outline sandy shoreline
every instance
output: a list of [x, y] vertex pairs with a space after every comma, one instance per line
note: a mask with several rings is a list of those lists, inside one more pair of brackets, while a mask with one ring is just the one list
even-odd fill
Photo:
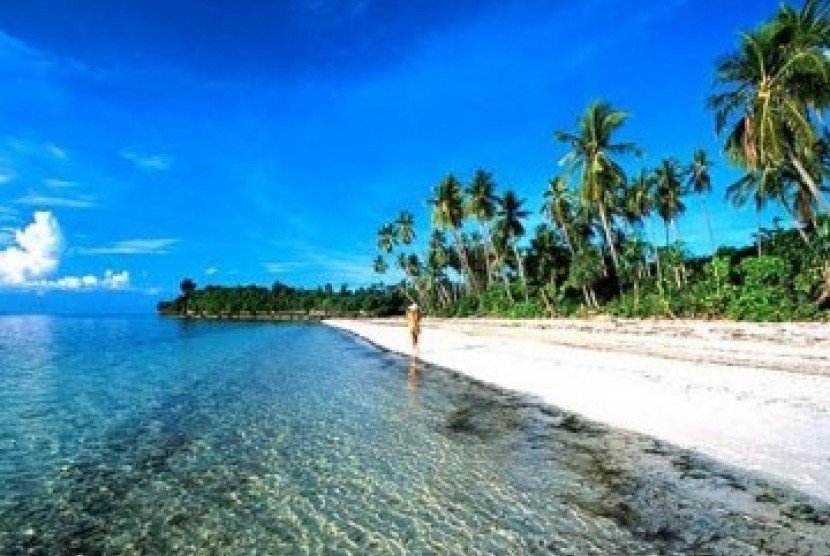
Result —
[[[701, 452], [724, 462], [764, 474], [830, 502], [830, 327], [825, 324], [746, 324], [683, 321], [561, 320], [517, 321], [491, 320], [426, 320], [419, 357], [426, 362], [451, 369], [478, 380], [531, 395], [543, 401], [600, 422], [649, 435]], [[411, 351], [402, 319], [327, 321], [329, 325], [351, 332], [384, 348], [406, 354]]]

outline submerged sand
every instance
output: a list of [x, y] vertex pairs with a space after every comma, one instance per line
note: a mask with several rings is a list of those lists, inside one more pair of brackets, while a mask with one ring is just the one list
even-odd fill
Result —
[[[538, 320], [534, 321], [426, 319], [419, 358], [428, 363], [445, 367], [480, 381], [528, 394], [558, 407], [610, 425], [649, 435], [697, 451], [724, 462], [757, 472], [830, 502], [830, 327], [824, 324], [760, 324], [680, 321], [578, 320]], [[385, 349], [410, 355], [411, 349], [402, 319], [327, 321], [330, 325], [353, 333]]]

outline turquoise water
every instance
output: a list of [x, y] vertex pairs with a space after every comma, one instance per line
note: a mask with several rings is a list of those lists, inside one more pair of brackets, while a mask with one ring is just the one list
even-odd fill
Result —
[[467, 381], [449, 372], [385, 353], [325, 326], [208, 323], [144, 318], [0, 316], [0, 554], [170, 554], [632, 554], [830, 554], [830, 510], [819, 502], [650, 439], [601, 427], [524, 398]]

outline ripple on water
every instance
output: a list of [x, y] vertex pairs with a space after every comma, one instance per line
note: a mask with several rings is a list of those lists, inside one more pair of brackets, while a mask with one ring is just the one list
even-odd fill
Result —
[[[17, 408], [0, 418], [0, 554], [438, 554], [724, 554], [830, 554], [830, 509], [822, 503], [652, 439], [610, 429], [518, 396], [481, 386], [445, 371], [372, 350], [326, 327], [189, 324], [152, 320], [110, 323], [65, 320], [34, 324], [40, 333], [24, 333], [28, 322], [0, 319], [0, 340], [43, 344], [0, 351], [0, 368], [13, 369], [1, 376], [0, 403]], [[78, 336], [90, 337], [90, 326], [101, 336], [82, 357], [76, 353]], [[31, 365], [30, 353], [37, 353], [42, 366]], [[103, 350], [119, 356], [97, 357]]]

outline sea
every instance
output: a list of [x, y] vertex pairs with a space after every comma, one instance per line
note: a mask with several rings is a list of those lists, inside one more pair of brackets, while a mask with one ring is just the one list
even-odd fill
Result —
[[142, 316], [0, 315], [0, 555], [431, 555], [652, 555], [657, 554], [830, 555], [830, 509], [822, 502], [745, 471], [725, 467], [702, 456], [647, 437], [590, 422], [529, 397], [493, 388], [406, 356], [384, 352], [348, 334], [319, 324], [225, 323]]

